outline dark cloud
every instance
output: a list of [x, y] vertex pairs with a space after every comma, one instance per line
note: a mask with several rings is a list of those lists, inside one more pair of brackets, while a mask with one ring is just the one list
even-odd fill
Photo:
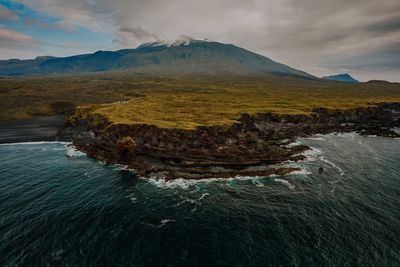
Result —
[[400, 70], [400, 40], [399, 42], [392, 44], [374, 51], [344, 58], [340, 57], [329, 61], [324, 64], [328, 67], [353, 69], [354, 70], [383, 70]]
[[400, 11], [398, 15], [397, 15], [371, 24], [366, 27], [366, 30], [375, 32], [380, 33], [400, 31]]

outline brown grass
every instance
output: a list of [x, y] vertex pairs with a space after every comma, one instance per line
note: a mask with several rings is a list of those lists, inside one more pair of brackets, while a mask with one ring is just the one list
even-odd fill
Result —
[[[1, 113], [0, 121], [14, 120], [39, 115], [46, 115], [67, 111], [69, 106], [65, 102], [85, 106], [85, 112], [104, 115], [111, 123], [151, 124], [166, 128], [177, 128], [192, 129], [198, 126], [221, 125], [227, 125], [236, 121], [242, 113], [251, 114], [269, 112], [284, 114], [308, 114], [315, 108], [323, 107], [333, 109], [343, 109], [366, 106], [376, 103], [387, 102], [400, 102], [400, 85], [382, 82], [358, 84], [350, 84], [270, 76], [260, 77], [205, 76], [165, 77], [149, 77], [120, 74], [103, 74], [67, 77], [9, 79], [0, 80]], [[56, 101], [64, 101], [63, 107], [58, 112]], [[108, 103], [97, 105], [90, 105], [93, 103]], [[129, 101], [120, 103], [116, 101]]]

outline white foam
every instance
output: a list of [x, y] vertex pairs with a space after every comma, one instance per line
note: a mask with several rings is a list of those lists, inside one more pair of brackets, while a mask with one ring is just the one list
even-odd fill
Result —
[[357, 136], [361, 136], [356, 132], [350, 132], [346, 133], [332, 133], [325, 135], [329, 137], [334, 137], [349, 138], [353, 139]]
[[202, 194], [202, 196], [197, 200], [200, 200], [204, 198], [205, 196], [209, 195], [209, 193], [206, 193]]
[[259, 187], [263, 187], [265, 185], [258, 180], [253, 180], [252, 182], [255, 186]]
[[[112, 167], [114, 170], [120, 170], [118, 171], [125, 170], [135, 172], [135, 170], [130, 168], [129, 166], [120, 164], [113, 164]], [[102, 163], [105, 164], [107, 163]]]
[[55, 147], [57, 148], [53, 148], [52, 151], [63, 151], [67, 149], [64, 147]]
[[162, 221], [161, 219], [161, 224], [165, 224], [171, 222], [175, 222], [175, 220], [169, 219], [163, 219]]
[[160, 227], [161, 227], [167, 224], [168, 223], [174, 222], [177, 220], [169, 219], [164, 219], [162, 220], [161, 221], [161, 225], [157, 226]]
[[[192, 186], [196, 186], [199, 184], [206, 184], [216, 182], [225, 183], [235, 181], [251, 181], [256, 187], [261, 187], [265, 185], [258, 180], [268, 178], [280, 177], [280, 175], [275, 174], [271, 174], [267, 176], [241, 176], [239, 175], [234, 177], [228, 178], [212, 178], [193, 180], [195, 179], [186, 179], [180, 178], [172, 180], [166, 181], [165, 178], [154, 177], [148, 178], [140, 177], [141, 180], [147, 181], [151, 184], [157, 187], [162, 188], [175, 188], [188, 189]], [[300, 170], [293, 171], [283, 176], [292, 175], [308, 175], [312, 173], [308, 170], [302, 169], [298, 164], [294, 163], [289, 163], [280, 165], [278, 166], [287, 167], [300, 168]]]
[[195, 200], [197, 199], [185, 198], [181, 196], [180, 196], [183, 200], [177, 203], [176, 206], [180, 206], [180, 205], [188, 202], [189, 203], [193, 204], [197, 201]]
[[312, 149], [307, 150], [302, 153], [302, 155], [306, 156], [308, 159], [313, 160], [314, 160], [319, 157], [322, 153], [323, 152], [319, 149], [314, 147], [309, 147]]
[[[297, 162], [312, 162], [317, 160], [322, 153], [323, 152], [319, 149], [314, 147], [309, 147], [311, 148], [301, 153], [293, 155], [296, 156], [302, 155], [305, 156], [305, 159]], [[289, 164], [289, 165], [294, 162], [290, 160], [288, 161], [283, 162], [283, 164]]]
[[329, 135], [316, 134], [312, 136], [299, 138], [299, 140], [309, 140], [322, 141], [326, 141], [326, 137]]
[[[332, 162], [326, 159], [321, 155], [323, 154], [321, 150], [322, 149], [314, 148], [316, 147], [311, 147], [311, 149], [306, 151], [301, 154], [305, 156], [308, 158], [304, 161], [315, 161], [319, 160], [328, 164], [337, 169], [341, 176], [345, 175], [344, 174], [344, 171], [338, 166]], [[325, 137], [339, 136], [344, 138], [348, 138], [355, 139], [353, 138], [357, 135], [354, 131], [350, 133], [343, 133], [337, 134], [333, 133], [325, 135]], [[326, 141], [326, 139], [322, 138], [321, 135], [312, 140], [317, 140]], [[312, 139], [310, 138], [302, 138], [305, 139]], [[310, 174], [309, 171], [308, 174]]]
[[293, 190], [294, 188], [295, 190], [295, 186], [293, 185], [288, 181], [283, 179], [275, 178], [274, 181], [282, 184], [288, 187], [288, 188]]
[[296, 141], [285, 146], [288, 148], [289, 148], [297, 146], [302, 145], [302, 144], [301, 140], [296, 140]]
[[221, 180], [231, 181], [235, 181], [235, 180], [239, 181], [243, 181], [256, 180], [265, 178], [265, 176], [239, 176], [238, 174], [238, 176], [226, 179], [227, 178], [221, 178]]
[[[174, 222], [177, 220], [169, 219], [163, 219], [160, 221], [160, 225], [157, 225], [156, 228], [160, 228], [164, 226], [169, 223]], [[155, 226], [155, 225], [150, 224], [150, 225]]]
[[345, 175], [344, 174], [344, 171], [338, 166], [336, 165], [332, 162], [326, 159], [322, 156], [320, 156], [319, 159], [324, 162], [330, 165], [338, 170], [341, 176]]
[[399, 127], [395, 127], [395, 128], [390, 129], [395, 133], [399, 135], [400, 135], [400, 128]]
[[198, 199], [194, 199], [181, 196], [179, 197], [184, 200], [181, 201], [179, 202], [174, 206], [180, 206], [182, 204], [186, 203], [195, 204], [199, 201], [201, 200], [208, 195], [210, 194], [208, 193], [203, 193]]
[[188, 189], [191, 185], [195, 184], [195, 182], [191, 180], [186, 180], [181, 178], [168, 181], [167, 181], [163, 178], [158, 178], [160, 179], [155, 178], [151, 178], [147, 180], [149, 181], [148, 182], [157, 187], [162, 188], [177, 188]]
[[[235, 176], [237, 177], [225, 178], [211, 178], [195, 180], [193, 179], [186, 179], [180, 178], [172, 180], [167, 181], [163, 178], [160, 178], [152, 177], [148, 179], [144, 178], [141, 179], [146, 180], [153, 185], [157, 187], [164, 188], [176, 188], [187, 189], [192, 186], [199, 184], [206, 184], [214, 182], [221, 182], [244, 181], [262, 179], [266, 177], [264, 176]], [[268, 176], [273, 178], [273, 175]]]
[[297, 170], [290, 173], [287, 175], [308, 175], [312, 174], [310, 171], [303, 169], [299, 170]]
[[68, 142], [54, 141], [38, 141], [36, 142], [22, 142], [10, 143], [6, 143], [0, 144], [0, 146], [20, 145], [34, 145], [51, 144], [60, 144], [65, 145], [72, 144]]
[[73, 146], [68, 144], [67, 149], [66, 155], [69, 157], [77, 157], [86, 156], [86, 154], [78, 150]]
[[309, 140], [324, 141], [325, 141], [327, 140], [321, 137], [308, 137], [303, 139]]

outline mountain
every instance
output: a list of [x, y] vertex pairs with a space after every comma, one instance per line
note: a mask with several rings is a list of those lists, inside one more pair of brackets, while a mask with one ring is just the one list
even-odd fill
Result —
[[266, 57], [249, 51], [231, 44], [226, 44], [205, 40], [200, 40], [184, 37], [172, 42], [157, 42], [145, 43], [134, 49], [126, 49], [115, 51], [98, 51], [92, 54], [88, 54], [57, 58], [49, 57], [39, 57], [29, 60], [12, 59], [8, 60], [0, 60], [0, 75], [24, 75], [37, 74], [41, 75], [52, 74], [68, 74], [88, 72], [128, 70], [138, 73], [194, 74], [261, 74], [270, 73], [285, 76], [298, 76], [308, 78], [316, 78], [309, 74], [274, 61]]
[[355, 79], [347, 73], [343, 74], [339, 74], [337, 75], [325, 76], [321, 78], [324, 79], [336, 81], [347, 82], [354, 83], [358, 83], [359, 81]]

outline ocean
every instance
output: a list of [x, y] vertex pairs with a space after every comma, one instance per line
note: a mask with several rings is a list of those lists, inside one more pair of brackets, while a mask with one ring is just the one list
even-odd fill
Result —
[[[298, 163], [287, 162], [286, 165], [301, 167], [302, 171], [282, 177], [238, 177], [230, 179], [212, 179], [199, 182], [178, 179], [171, 182], [141, 179], [122, 166], [104, 165], [69, 147], [66, 143], [48, 142], [9, 144], [0, 145], [0, 266], [373, 266], [400, 266], [400, 139], [365, 137], [351, 133], [322, 135], [298, 140], [299, 143], [310, 145], [313, 149], [307, 152], [308, 160]], [[321, 166], [325, 172], [318, 172]]]

